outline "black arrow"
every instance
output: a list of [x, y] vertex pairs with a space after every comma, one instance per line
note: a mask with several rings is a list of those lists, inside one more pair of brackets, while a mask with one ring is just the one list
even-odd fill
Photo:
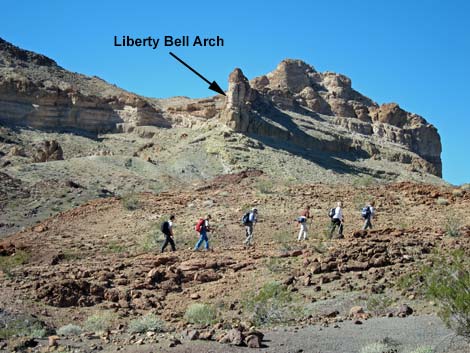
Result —
[[186, 63], [181, 59], [171, 52], [169, 52], [169, 54], [189, 69], [202, 79], [209, 84], [209, 89], [214, 91], [225, 96], [227, 95], [224, 92], [217, 83], [218, 82], [214, 81], [211, 82]]

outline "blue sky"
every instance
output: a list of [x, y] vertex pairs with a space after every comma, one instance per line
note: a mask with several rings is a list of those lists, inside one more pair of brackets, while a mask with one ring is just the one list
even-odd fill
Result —
[[[334, 71], [351, 77], [354, 88], [379, 103], [397, 102], [405, 109], [423, 116], [439, 130], [443, 146], [442, 154], [444, 179], [455, 184], [470, 182], [470, 165], [466, 155], [470, 137], [470, 122], [468, 118], [470, 65], [470, 2], [465, 0], [434, 1], [375, 0], [289, 1], [193, 1], [189, 2], [137, 0], [131, 1], [85, 0], [73, 2], [59, 0], [41, 1], [16, 0], [4, 3], [1, 8], [0, 36], [16, 45], [50, 56], [66, 69], [99, 77], [133, 92], [152, 97], [166, 97], [178, 95], [201, 97], [210, 95], [206, 84], [167, 54], [171, 50], [211, 80], [216, 80], [223, 89], [227, 89], [227, 77], [234, 67], [240, 67], [249, 78], [269, 72], [284, 58], [302, 59], [321, 71]], [[129, 35], [134, 37], [198, 35], [207, 37], [218, 36], [224, 37], [224, 47], [138, 48], [119, 48], [112, 45], [115, 36]]]

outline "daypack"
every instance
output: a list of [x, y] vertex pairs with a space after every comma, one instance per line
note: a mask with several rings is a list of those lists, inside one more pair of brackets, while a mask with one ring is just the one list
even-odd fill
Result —
[[301, 216], [297, 218], [297, 222], [300, 223], [306, 223], [307, 219], [305, 218], [307, 217]]
[[336, 213], [336, 208], [331, 208], [328, 213], [328, 216], [331, 218], [333, 218]]
[[161, 225], [161, 232], [165, 234], [170, 234], [169, 223], [168, 221], [164, 221]]
[[242, 218], [242, 224], [245, 225], [250, 223], [249, 219], [250, 215], [250, 212], [248, 212], [244, 214]]
[[196, 224], [195, 229], [197, 232], [201, 232], [203, 228], [205, 221], [203, 218], [200, 218]]
[[365, 207], [364, 207], [361, 212], [362, 218], [367, 219], [371, 216], [371, 210], [369, 206]]

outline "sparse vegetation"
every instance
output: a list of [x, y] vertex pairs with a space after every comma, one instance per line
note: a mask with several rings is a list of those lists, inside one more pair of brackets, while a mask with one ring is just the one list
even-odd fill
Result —
[[133, 193], [131, 193], [123, 196], [122, 195], [121, 201], [125, 209], [132, 211], [139, 209], [141, 205], [137, 194]]
[[372, 176], [368, 175], [369, 176], [364, 176], [356, 178], [352, 183], [354, 187], [362, 187], [364, 188], [369, 187], [376, 183], [375, 179]]
[[116, 241], [111, 241], [111, 242], [107, 244], [107, 248], [108, 252], [115, 253], [121, 253], [125, 251], [125, 246], [121, 244]]
[[194, 324], [209, 325], [215, 322], [217, 318], [217, 313], [216, 309], [212, 306], [207, 304], [199, 303], [195, 303], [188, 306], [185, 313], [184, 318], [189, 322]]
[[367, 310], [371, 312], [377, 316], [385, 315], [390, 308], [393, 304], [394, 303], [393, 299], [385, 295], [381, 294], [376, 294], [378, 295], [373, 295], [369, 296], [367, 300], [366, 305]]
[[447, 214], [445, 221], [445, 234], [451, 237], [456, 237], [460, 236], [461, 221], [459, 216], [452, 212], [451, 212]]
[[439, 315], [449, 328], [453, 329], [459, 335], [463, 337], [470, 342], [470, 261], [468, 256], [461, 249], [453, 252], [450, 256], [440, 253], [436, 254], [433, 259], [433, 264], [424, 268], [423, 273], [427, 295], [438, 302], [440, 309]]
[[455, 197], [462, 197], [463, 195], [463, 191], [459, 189], [455, 189], [452, 191], [452, 195]]
[[14, 254], [7, 256], [0, 256], [0, 270], [4, 273], [9, 277], [13, 276], [12, 275], [11, 271], [16, 267], [24, 264], [28, 262], [30, 255], [28, 252], [21, 250], [17, 250]]
[[439, 197], [436, 201], [437, 204], [441, 206], [445, 206], [449, 205], [449, 201], [447, 199]]
[[270, 257], [265, 260], [265, 265], [268, 270], [272, 273], [279, 273], [285, 270], [285, 265], [280, 258], [274, 257]]
[[95, 333], [99, 333], [104, 332], [108, 330], [112, 327], [113, 323], [116, 319], [116, 314], [106, 311], [96, 313], [92, 316], [88, 317], [84, 324], [84, 328], [88, 331], [94, 332]]
[[261, 194], [269, 194], [273, 193], [274, 187], [274, 183], [270, 180], [261, 180], [256, 183], [256, 187]]
[[278, 282], [275, 281], [266, 283], [258, 292], [251, 292], [246, 294], [243, 304], [245, 310], [251, 314], [250, 320], [257, 326], [269, 325], [288, 321], [294, 317], [294, 313], [298, 311], [297, 308], [290, 305], [293, 299], [291, 292], [287, 288], [287, 287]]
[[292, 250], [292, 245], [291, 243], [292, 239], [295, 239], [294, 236], [285, 230], [283, 230], [276, 232], [273, 236], [274, 242], [279, 245], [279, 251], [284, 252]]
[[433, 353], [434, 351], [435, 350], [431, 347], [427, 346], [421, 346], [417, 347], [411, 351], [408, 352], [410, 353]]
[[5, 340], [9, 339], [13, 337], [24, 337], [41, 338], [45, 337], [47, 333], [46, 329], [42, 323], [36, 320], [29, 318], [19, 318], [3, 323], [0, 327], [0, 340]]
[[384, 343], [379, 342], [375, 342], [367, 345], [361, 348], [360, 353], [395, 353], [398, 351], [397, 350]]
[[68, 324], [66, 325], [61, 327], [57, 330], [57, 334], [61, 336], [77, 336], [81, 334], [82, 332], [82, 330], [80, 326], [72, 324]]
[[145, 333], [150, 331], [155, 332], [162, 332], [164, 328], [164, 324], [162, 320], [158, 318], [155, 314], [149, 313], [149, 314], [133, 320], [129, 323], [128, 330], [131, 333]]

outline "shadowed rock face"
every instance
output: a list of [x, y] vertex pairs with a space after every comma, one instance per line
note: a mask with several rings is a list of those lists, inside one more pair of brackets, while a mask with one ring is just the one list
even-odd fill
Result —
[[[329, 72], [319, 73], [311, 66], [299, 60], [288, 59], [281, 62], [275, 70], [268, 74], [248, 81], [240, 69], [236, 69], [230, 74], [226, 105], [221, 114], [221, 120], [235, 131], [254, 134], [291, 142], [302, 147], [334, 153], [357, 152], [358, 156], [397, 161], [410, 165], [411, 168], [442, 177], [441, 150], [440, 137], [435, 127], [419, 116], [405, 111], [396, 103], [379, 105], [353, 89], [349, 78], [343, 75]], [[297, 120], [291, 118], [293, 114], [302, 115], [309, 123], [309, 129], [313, 133], [306, 133]], [[321, 137], [326, 134], [334, 139]]]

